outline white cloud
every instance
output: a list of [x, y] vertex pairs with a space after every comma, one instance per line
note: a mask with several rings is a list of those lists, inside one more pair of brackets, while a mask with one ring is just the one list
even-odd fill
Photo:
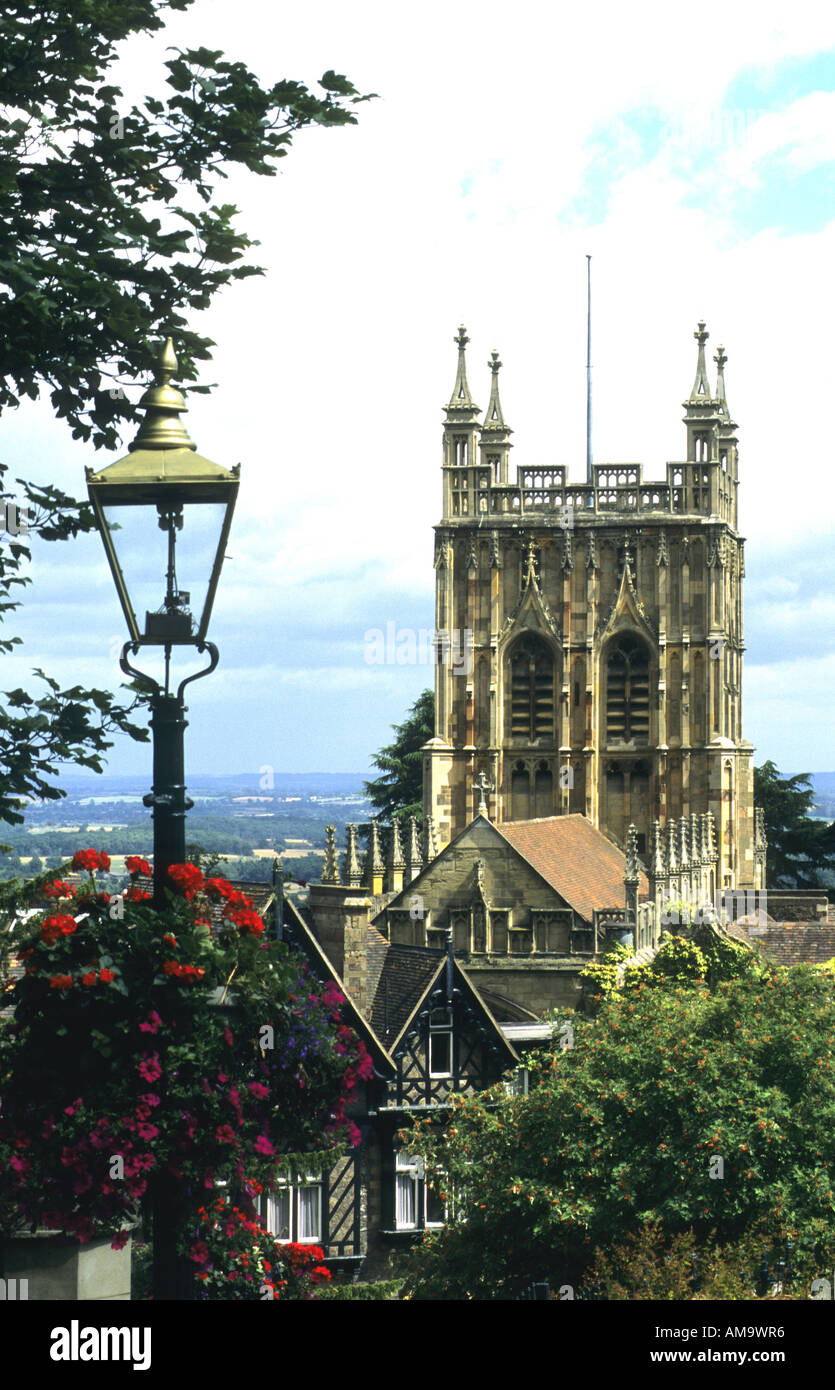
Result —
[[[432, 0], [417, 13], [384, 2], [316, 3], [280, 13], [252, 0], [200, 2], [156, 38], [132, 42], [123, 68], [138, 95], [169, 44], [205, 44], [250, 62], [264, 79], [317, 76], [330, 65], [382, 99], [359, 107], [357, 128], [302, 132], [275, 180], [234, 175], [220, 192], [237, 203], [269, 275], [229, 289], [199, 324], [219, 345], [207, 376], [220, 384], [210, 398], [194, 398], [186, 422], [201, 451], [223, 463], [242, 462], [241, 495], [212, 625], [225, 662], [200, 695], [212, 708], [251, 691], [250, 717], [268, 728], [276, 693], [354, 682], [352, 747], [376, 748], [400, 711], [359, 699], [363, 674], [348, 664], [364, 629], [387, 621], [433, 623], [432, 525], [440, 519], [440, 423], [454, 378], [453, 333], [463, 318], [470, 332], [469, 372], [475, 400], [487, 406], [489, 350], [503, 355], [502, 396], [519, 463], [565, 462], [579, 478], [585, 453], [585, 253], [594, 255], [594, 452], [597, 460], [642, 460], [651, 478], [684, 451], [680, 409], [696, 367], [692, 331], [699, 316], [728, 351], [728, 397], [741, 429], [740, 516], [750, 555], [791, 536], [825, 537], [835, 510], [828, 413], [833, 368], [829, 319], [820, 302], [835, 253], [835, 227], [800, 235], [737, 226], [731, 196], [754, 173], [769, 188], [769, 155], [800, 168], [832, 154], [831, 94], [814, 94], [753, 122], [733, 149], [695, 176], [680, 135], [645, 166], [604, 169], [590, 136], [632, 129], [626, 118], [644, 108], [657, 112], [669, 131], [697, 133], [720, 110], [729, 84], [746, 71], [835, 46], [835, 16], [817, 4], [760, 4], [755, 25], [748, 4], [728, 4], [716, 24], [695, 25], [687, 11], [664, 2], [575, 8]], [[37, 557], [22, 623], [29, 668], [44, 653], [91, 683], [113, 682], [109, 645], [122, 620], [93, 537], [66, 562]], [[4, 420], [2, 454], [15, 468], [81, 493], [88, 454], [44, 413], [28, 406]], [[751, 599], [774, 602], [775, 624], [814, 620], [822, 634], [833, 615], [826, 599], [791, 605], [793, 578], [775, 574]], [[319, 749], [341, 702], [301, 702], [297, 739]], [[213, 753], [232, 771], [242, 737], [238, 722]], [[577, 197], [599, 191], [600, 221], [584, 225]], [[769, 739], [782, 739], [781, 721], [766, 701], [762, 726]], [[275, 656], [291, 641], [286, 670]]]

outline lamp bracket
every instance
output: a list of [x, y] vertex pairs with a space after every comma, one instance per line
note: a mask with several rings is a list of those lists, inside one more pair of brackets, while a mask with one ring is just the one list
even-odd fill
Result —
[[[130, 641], [124, 644], [120, 658], [120, 667], [124, 673], [143, 682], [153, 688], [155, 698], [167, 693], [155, 678], [131, 665], [127, 655], [136, 656], [142, 646], [149, 644], [136, 641]], [[187, 645], [194, 645], [199, 655], [206, 651], [209, 655], [209, 664], [202, 669], [180, 681], [177, 692], [177, 700], [182, 702], [184, 688], [191, 682], [207, 676], [217, 667], [219, 660], [219, 650], [212, 642], [200, 640]], [[166, 682], [170, 648], [166, 647]]]

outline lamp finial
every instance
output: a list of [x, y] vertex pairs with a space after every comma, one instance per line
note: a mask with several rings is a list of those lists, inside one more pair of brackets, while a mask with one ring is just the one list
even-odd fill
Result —
[[173, 341], [169, 335], [159, 347], [154, 372], [154, 384], [148, 388], [141, 399], [140, 406], [146, 411], [136, 437], [129, 447], [129, 452], [140, 450], [166, 450], [185, 449], [195, 450], [195, 446], [179, 417], [187, 407], [180, 391], [170, 385], [171, 378], [178, 374], [178, 360], [174, 350]]

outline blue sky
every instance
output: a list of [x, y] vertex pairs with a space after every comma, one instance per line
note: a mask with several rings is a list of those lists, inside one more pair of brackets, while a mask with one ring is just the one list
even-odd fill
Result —
[[[187, 759], [194, 771], [361, 771], [429, 679], [429, 666], [369, 666], [362, 637], [369, 628], [430, 628], [433, 621], [432, 526], [440, 517], [440, 425], [454, 377], [456, 326], [468, 324], [472, 394], [486, 407], [491, 349], [502, 353], [502, 403], [514, 433], [513, 463], [565, 463], [576, 480], [584, 464], [585, 254], [594, 256], [595, 461], [642, 461], [650, 478], [683, 453], [682, 402], [692, 384], [696, 319], [728, 350], [727, 386], [741, 441], [741, 528], [746, 537], [744, 727], [758, 754], [788, 771], [835, 769], [831, 694], [835, 672], [835, 562], [833, 558], [832, 267], [835, 262], [835, 17], [813, 4], [749, 6], [725, 5], [716, 24], [696, 25], [677, 6], [606, 3], [575, 13], [534, 4], [427, 3], [418, 13], [381, 3], [309, 3], [278, 13], [252, 0], [201, 0], [160, 38], [131, 45], [120, 75], [136, 93], [163, 61], [165, 44], [206, 44], [250, 63], [264, 80], [290, 76], [310, 81], [332, 66], [381, 99], [361, 108], [358, 127], [302, 134], [276, 179], [232, 178], [221, 197], [238, 203], [268, 277], [228, 289], [200, 324], [219, 344], [207, 378], [219, 382], [211, 397], [194, 398], [186, 422], [201, 452], [224, 464], [242, 463], [241, 495], [212, 625], [222, 664], [211, 679], [191, 687]], [[122, 621], [99, 543], [93, 536], [66, 547], [39, 547], [24, 608], [11, 627], [26, 643], [6, 664], [6, 689], [39, 664], [62, 680], [114, 686]], [[43, 406], [27, 405], [0, 420], [2, 457], [16, 471], [82, 493], [84, 464], [107, 462], [74, 443]], [[111, 770], [139, 773], [148, 767], [148, 750], [123, 742], [112, 752]]]

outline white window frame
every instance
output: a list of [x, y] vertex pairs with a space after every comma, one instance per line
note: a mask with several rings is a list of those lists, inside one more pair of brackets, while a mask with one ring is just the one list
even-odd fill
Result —
[[[452, 1016], [446, 1009], [432, 1011], [430, 1015], [427, 1045], [427, 1061], [430, 1079], [443, 1079], [450, 1078], [453, 1074], [453, 1062], [454, 1028]], [[448, 1040], [448, 1069], [441, 1070], [433, 1069], [433, 1037], [445, 1036]], [[433, 1023], [432, 1018], [433, 1013], [443, 1013], [444, 1018], [442, 1023]]]
[[[449, 1220], [449, 1201], [444, 1201], [444, 1218], [440, 1221], [428, 1220], [428, 1196], [433, 1180], [427, 1178], [422, 1159], [407, 1150], [398, 1150], [395, 1155], [395, 1228], [400, 1231], [414, 1231], [442, 1229]], [[407, 1183], [411, 1188], [411, 1208], [414, 1214], [413, 1221], [403, 1221], [400, 1217], [399, 1192], [406, 1189]], [[435, 1184], [440, 1184], [445, 1176], [439, 1172], [434, 1175]]]
[[[395, 1157], [394, 1199], [395, 1225], [397, 1230], [419, 1230], [420, 1204], [420, 1192], [417, 1157], [407, 1150], [397, 1150]], [[401, 1205], [400, 1196], [401, 1192], [407, 1192], [411, 1188], [410, 1206], [413, 1216], [412, 1220], [401, 1219]]]
[[[264, 1217], [264, 1225], [280, 1243], [323, 1245], [323, 1175], [307, 1173], [304, 1178], [291, 1182], [281, 1179], [276, 1192], [266, 1194]], [[301, 1193], [312, 1190], [316, 1191], [314, 1234], [300, 1235], [302, 1209], [301, 1204]], [[288, 1235], [280, 1235], [281, 1224], [278, 1218], [278, 1205], [280, 1196], [286, 1201], [289, 1209]]]

